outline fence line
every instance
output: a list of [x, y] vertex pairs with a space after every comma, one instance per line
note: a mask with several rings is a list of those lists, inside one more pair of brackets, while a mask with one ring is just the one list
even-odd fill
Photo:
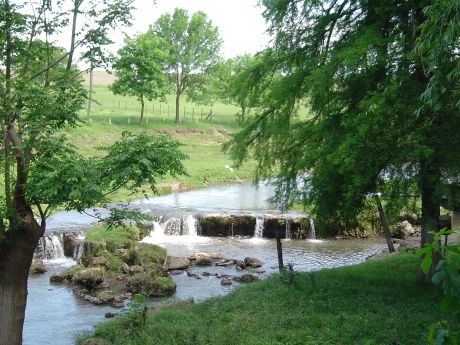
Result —
[[[133, 117], [140, 116], [141, 107], [139, 102], [128, 100], [119, 99], [117, 100], [110, 100], [104, 104], [100, 102], [95, 103], [90, 116], [94, 118], [100, 118], [105, 117], [104, 123], [118, 123], [117, 118], [122, 119], [125, 124], [137, 123], [139, 122], [131, 119]], [[234, 125], [237, 121], [234, 108], [226, 111], [218, 111], [212, 106], [205, 106], [183, 105], [180, 114], [181, 121], [206, 122], [221, 124], [225, 123]], [[164, 122], [175, 121], [175, 105], [170, 107], [170, 104], [165, 102], [146, 102], [144, 116], [147, 119], [149, 118], [152, 120], [157, 119]], [[149, 122], [145, 119], [144, 123]]]

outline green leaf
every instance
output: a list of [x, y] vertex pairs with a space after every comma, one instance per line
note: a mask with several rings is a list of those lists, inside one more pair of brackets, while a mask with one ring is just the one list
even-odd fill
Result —
[[428, 274], [432, 264], [432, 253], [430, 252], [428, 253], [426, 253], [421, 262], [420, 265], [421, 268], [423, 273]]

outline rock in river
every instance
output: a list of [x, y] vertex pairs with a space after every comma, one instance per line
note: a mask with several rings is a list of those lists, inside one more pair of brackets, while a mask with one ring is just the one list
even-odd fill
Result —
[[169, 258], [168, 256], [167, 266], [167, 270], [170, 271], [187, 269], [190, 265], [190, 261], [188, 258], [184, 257], [176, 257], [170, 256]]

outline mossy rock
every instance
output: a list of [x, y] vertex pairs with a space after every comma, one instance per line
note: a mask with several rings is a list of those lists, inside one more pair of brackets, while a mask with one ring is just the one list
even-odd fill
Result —
[[144, 243], [138, 243], [135, 248], [131, 249], [129, 252], [125, 262], [130, 265], [147, 265], [153, 263], [163, 265], [166, 259], [166, 250], [156, 245]]
[[80, 257], [81, 262], [84, 266], [88, 266], [91, 262], [91, 259], [98, 256], [102, 256], [106, 253], [107, 243], [104, 241], [86, 240], [83, 245], [83, 252], [81, 258]]
[[61, 283], [65, 281], [71, 281], [72, 279], [73, 278], [66, 273], [67, 272], [53, 272], [50, 277], [50, 282], [59, 283]]
[[47, 270], [42, 260], [38, 260], [32, 262], [29, 272], [29, 274], [41, 274], [46, 272]]
[[75, 283], [88, 289], [92, 290], [103, 281], [104, 273], [104, 272], [102, 268], [85, 268], [75, 274], [73, 279]]
[[260, 279], [256, 276], [251, 274], [243, 274], [245, 275], [234, 277], [233, 280], [235, 281], [243, 283], [249, 283], [254, 282]]
[[76, 274], [84, 269], [85, 269], [85, 267], [81, 265], [75, 265], [71, 267], [64, 273], [66, 273], [69, 278], [70, 276], [70, 280], [74, 280], [73, 279]]
[[134, 275], [128, 278], [127, 283], [127, 288], [131, 293], [136, 294], [142, 293], [152, 297], [160, 297], [169, 296], [175, 293], [176, 289], [176, 285], [169, 276], [160, 276], [156, 275], [151, 272], [142, 272]]

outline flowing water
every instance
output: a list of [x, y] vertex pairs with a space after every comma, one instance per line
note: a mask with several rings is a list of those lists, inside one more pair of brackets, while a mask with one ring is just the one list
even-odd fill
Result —
[[[130, 203], [130, 207], [136, 208], [155, 217], [150, 235], [142, 241], [157, 244], [167, 249], [169, 255], [184, 256], [198, 252], [217, 252], [228, 258], [241, 260], [248, 256], [258, 258], [264, 263], [262, 270], [258, 275], [262, 278], [277, 271], [276, 242], [271, 239], [263, 238], [268, 215], [278, 214], [285, 224], [285, 234], [286, 238], [283, 242], [284, 263], [293, 263], [296, 270], [309, 271], [358, 263], [363, 261], [372, 254], [382, 251], [385, 245], [381, 239], [328, 241], [315, 239], [315, 227], [313, 219], [309, 219], [308, 240], [292, 240], [291, 214], [281, 215], [270, 207], [268, 200], [273, 194], [273, 187], [261, 184], [257, 187], [246, 185], [215, 187], [202, 190], [173, 194]], [[88, 210], [88, 216], [73, 212], [63, 212], [55, 215], [48, 223], [48, 229], [35, 255], [44, 259], [48, 270], [46, 274], [29, 277], [29, 292], [24, 329], [24, 345], [73, 345], [74, 334], [92, 330], [93, 324], [103, 321], [105, 312], [119, 312], [113, 308], [93, 305], [75, 296], [69, 286], [58, 284], [50, 284], [49, 277], [53, 271], [61, 271], [72, 265], [81, 253], [76, 249], [72, 259], [63, 257], [63, 232], [73, 231], [82, 241], [84, 229], [95, 223], [94, 213], [104, 214], [104, 210]], [[171, 300], [185, 300], [191, 298], [198, 302], [210, 297], [226, 294], [241, 284], [235, 283], [230, 286], [222, 286], [215, 274], [235, 276], [243, 274], [233, 267], [195, 267], [188, 270], [196, 275], [192, 278], [184, 272], [177, 272], [172, 276], [177, 286], [177, 293], [170, 299], [153, 299], [152, 303], [165, 303]], [[255, 219], [254, 236], [250, 238], [236, 237], [207, 237], [199, 236], [199, 219], [202, 214], [235, 215], [243, 213], [252, 215]], [[233, 221], [229, 235], [233, 234]]]

